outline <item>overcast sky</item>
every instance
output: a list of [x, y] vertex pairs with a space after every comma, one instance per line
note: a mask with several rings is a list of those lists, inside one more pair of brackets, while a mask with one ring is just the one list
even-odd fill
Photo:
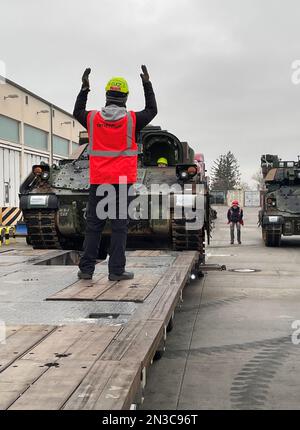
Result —
[[144, 99], [139, 75], [141, 63], [147, 65], [156, 95], [159, 113], [153, 122], [174, 133], [182, 140], [187, 140], [195, 150], [204, 153], [209, 168], [216, 157], [230, 150], [238, 157], [244, 182], [248, 180], [259, 169], [261, 153], [277, 153], [283, 158], [296, 159], [300, 151], [300, 87], [291, 83], [291, 63], [300, 58], [300, 0], [84, 0], [1, 0], [0, 8], [1, 18], [0, 34], [1, 38], [0, 60], [6, 63], [7, 77], [61, 107], [71, 112], [81, 83], [82, 71], [88, 66], [92, 68], [88, 109], [100, 108], [104, 101], [104, 88], [107, 80], [114, 75], [125, 76], [130, 86], [129, 108], [135, 110], [143, 109]]

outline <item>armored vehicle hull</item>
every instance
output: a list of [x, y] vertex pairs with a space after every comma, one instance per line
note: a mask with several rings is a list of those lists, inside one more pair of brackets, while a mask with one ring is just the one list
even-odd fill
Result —
[[[134, 216], [130, 217], [128, 228], [128, 248], [149, 249], [197, 250], [199, 254], [199, 262], [203, 262], [205, 255], [204, 245], [206, 236], [209, 240], [211, 227], [209, 196], [204, 160], [196, 160], [194, 152], [186, 142], [180, 142], [176, 136], [158, 127], [148, 126], [139, 134], [138, 179], [133, 191], [145, 204], [136, 205]], [[78, 152], [72, 156], [72, 159], [60, 161], [59, 165], [50, 166], [45, 164], [32, 167], [32, 172], [20, 186], [20, 204], [28, 230], [28, 241], [35, 248], [43, 248], [82, 249], [85, 229], [85, 217], [89, 188], [89, 163], [87, 134], [82, 133]], [[105, 258], [109, 249], [110, 225], [108, 221], [101, 240], [99, 258]], [[185, 206], [189, 207], [188, 214], [197, 203], [201, 208], [198, 216], [193, 220], [185, 215]], [[157, 166], [157, 160], [161, 157], [167, 158], [169, 166], [162, 168]], [[163, 206], [163, 201], [167, 202], [167, 207]], [[182, 207], [178, 217], [180, 204]]]
[[277, 155], [272, 155], [268, 154], [261, 157], [261, 163], [265, 186], [265, 190], [262, 210], [259, 212], [259, 219], [262, 229], [262, 236], [266, 246], [279, 246], [281, 242], [281, 236], [287, 236], [300, 235], [300, 165], [299, 161], [283, 161], [279, 159]]

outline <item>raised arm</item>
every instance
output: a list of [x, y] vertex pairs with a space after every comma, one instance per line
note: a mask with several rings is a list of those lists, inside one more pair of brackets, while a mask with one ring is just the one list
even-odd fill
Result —
[[74, 118], [84, 127], [87, 129], [87, 118], [89, 111], [85, 111], [87, 100], [89, 90], [90, 92], [89, 75], [92, 69], [88, 68], [84, 71], [82, 78], [82, 86], [80, 91], [77, 97], [74, 108], [73, 113]]
[[136, 113], [136, 131], [138, 132], [148, 124], [150, 123], [153, 118], [157, 115], [157, 106], [155, 97], [154, 93], [147, 68], [145, 65], [141, 65], [142, 73], [140, 74], [144, 90], [145, 100], [145, 109]]

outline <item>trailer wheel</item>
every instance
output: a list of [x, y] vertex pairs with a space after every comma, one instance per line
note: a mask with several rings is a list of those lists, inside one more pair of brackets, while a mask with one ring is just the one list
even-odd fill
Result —
[[[153, 361], [157, 361], [157, 360], [161, 359], [165, 351], [166, 348], [165, 335], [161, 340], [153, 357]], [[165, 329], [165, 333], [167, 331], [166, 327]]]
[[174, 316], [172, 315], [170, 319], [166, 329], [167, 333], [171, 332], [174, 326]]
[[165, 350], [157, 350], [154, 355], [153, 360], [153, 361], [157, 361], [159, 360], [163, 357], [164, 351]]

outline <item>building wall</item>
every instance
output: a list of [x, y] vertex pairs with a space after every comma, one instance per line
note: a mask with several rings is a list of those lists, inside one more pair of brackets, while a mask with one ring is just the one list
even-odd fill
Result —
[[233, 200], [238, 200], [241, 206], [245, 205], [244, 204], [244, 191], [242, 190], [228, 190], [227, 195], [227, 205], [230, 206]]
[[18, 206], [18, 192], [20, 184], [20, 151], [3, 147], [0, 147], [0, 199], [1, 207], [10, 206]]
[[[21, 181], [28, 175], [33, 164], [37, 164], [41, 161], [50, 162], [51, 158], [51, 104], [11, 81], [7, 80], [5, 84], [0, 84], [0, 206], [18, 206], [18, 192]], [[78, 145], [79, 132], [83, 130], [82, 126], [74, 119], [72, 115], [56, 106], [52, 106], [53, 138], [54, 149], [52, 157], [54, 163], [69, 156]], [[9, 95], [17, 95], [17, 98], [3, 98]]]
[[245, 191], [244, 196], [245, 194], [244, 205], [247, 207], [258, 207], [262, 204], [261, 203], [260, 191]]
[[213, 205], [224, 205], [231, 206], [233, 200], [238, 200], [240, 205], [240, 206], [251, 207], [260, 207], [262, 202], [261, 191], [243, 190], [238, 190], [218, 191], [213, 191], [209, 192], [211, 197], [210, 200]]

